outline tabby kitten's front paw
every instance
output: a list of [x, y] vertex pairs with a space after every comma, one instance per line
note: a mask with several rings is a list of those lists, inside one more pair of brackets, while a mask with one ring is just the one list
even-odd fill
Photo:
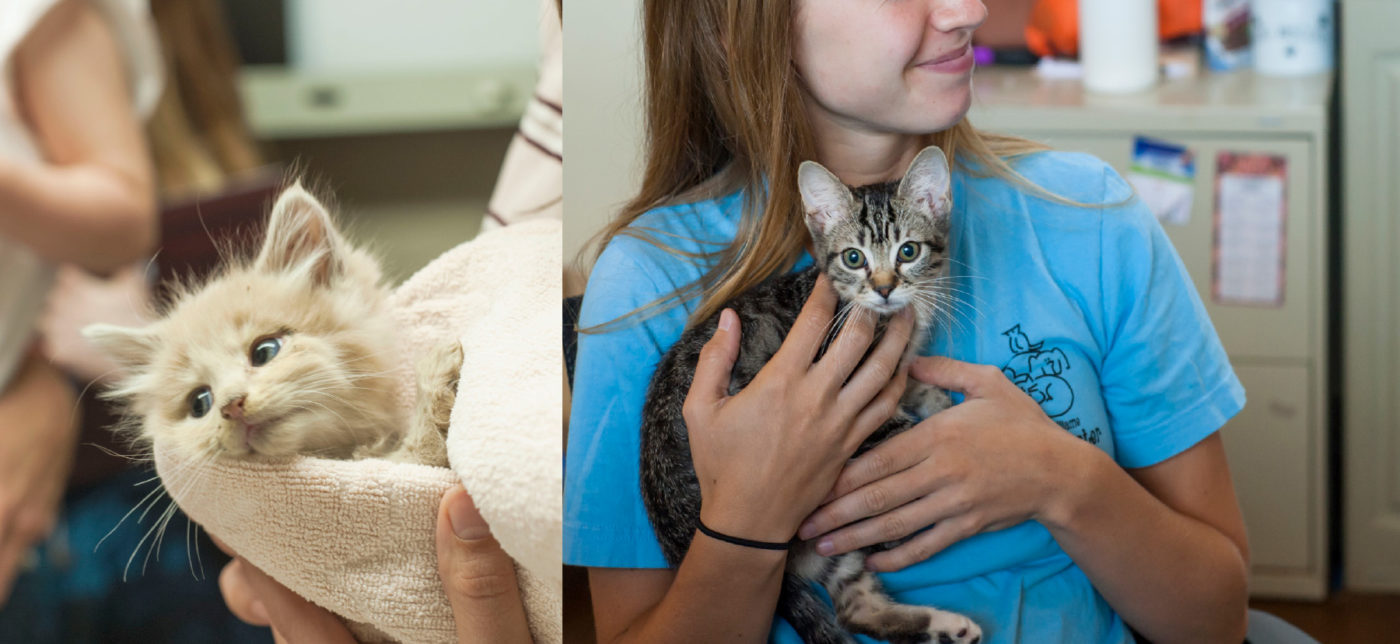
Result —
[[908, 411], [918, 421], [929, 417], [952, 406], [952, 401], [948, 392], [938, 387], [924, 383], [910, 378], [905, 393], [901, 399], [900, 407]]
[[930, 622], [926, 631], [927, 639], [910, 639], [911, 643], [916, 641], [943, 644], [980, 644], [982, 633], [979, 627], [970, 619], [960, 614], [929, 608], [930, 614]]

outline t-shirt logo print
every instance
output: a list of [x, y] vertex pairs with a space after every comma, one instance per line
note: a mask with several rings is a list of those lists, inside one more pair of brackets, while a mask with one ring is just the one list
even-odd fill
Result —
[[1073, 407], [1074, 393], [1069, 383], [1061, 374], [1070, 369], [1070, 363], [1063, 351], [1057, 348], [1045, 350], [1043, 341], [1032, 343], [1019, 324], [1001, 333], [1008, 338], [1013, 357], [1002, 368], [1003, 373], [1024, 392], [1041, 405], [1046, 414], [1053, 419], [1063, 416]]

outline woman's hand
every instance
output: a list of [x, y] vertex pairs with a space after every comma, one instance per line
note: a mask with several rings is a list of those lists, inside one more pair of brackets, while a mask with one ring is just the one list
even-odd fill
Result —
[[702, 522], [719, 532], [755, 540], [785, 542], [793, 536], [804, 517], [818, 505], [860, 443], [892, 415], [904, 390], [905, 374], [900, 362], [910, 335], [911, 321], [906, 313], [891, 321], [880, 343], [862, 363], [873, 336], [873, 318], [854, 314], [819, 362], [812, 362], [830, 326], [837, 299], [826, 278], [821, 276], [780, 349], [745, 388], [733, 397], [727, 394], [741, 334], [736, 313], [723, 310], [716, 333], [703, 348], [684, 409], [692, 456], [702, 493]]
[[[458, 642], [529, 643], [531, 639], [512, 560], [501, 548], [463, 488], [456, 486], [444, 494], [439, 509], [436, 536], [440, 578], [452, 607]], [[220, 574], [220, 588], [231, 611], [242, 620], [251, 624], [270, 627], [278, 644], [353, 644], [354, 638], [341, 621], [330, 612], [305, 600], [246, 561], [216, 539], [216, 545], [235, 558]]]
[[1029, 396], [1016, 387], [997, 368], [937, 357], [916, 359], [909, 372], [922, 382], [964, 393], [966, 400], [889, 439], [848, 464], [839, 477], [828, 502], [804, 523], [799, 535], [806, 540], [820, 536], [816, 549], [823, 554], [837, 554], [906, 537], [927, 526], [934, 526], [894, 549], [869, 556], [868, 565], [875, 570], [892, 571], [923, 561], [956, 542], [984, 531], [1001, 529], [1050, 513], [1076, 474], [1075, 464], [1084, 450], [1093, 448], [1056, 425]]
[[0, 607], [5, 604], [20, 561], [33, 545], [46, 537], [52, 530], [71, 464], [77, 430], [75, 413], [76, 397], [67, 379], [38, 352], [32, 352], [8, 387], [0, 396]]

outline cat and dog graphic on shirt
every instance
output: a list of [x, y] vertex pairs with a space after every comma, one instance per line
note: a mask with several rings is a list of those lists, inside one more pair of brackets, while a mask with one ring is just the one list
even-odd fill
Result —
[[1060, 348], [1045, 348], [1045, 341], [1033, 342], [1017, 323], [1002, 333], [1007, 339], [1013, 357], [1002, 366], [1003, 373], [1024, 392], [1039, 404], [1048, 416], [1066, 429], [1092, 444], [1098, 445], [1102, 436], [1102, 430], [1096, 427], [1087, 431], [1079, 430], [1079, 418], [1065, 419], [1075, 400], [1073, 388], [1063, 374], [1072, 367], [1067, 356]]

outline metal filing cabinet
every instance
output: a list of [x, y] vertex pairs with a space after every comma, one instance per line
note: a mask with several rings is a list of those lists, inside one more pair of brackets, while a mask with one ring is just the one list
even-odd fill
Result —
[[[1323, 598], [1328, 583], [1328, 461], [1329, 431], [1327, 199], [1327, 133], [1331, 78], [1325, 75], [1293, 79], [1264, 78], [1247, 71], [1171, 81], [1144, 93], [1116, 96], [1086, 94], [1078, 81], [1045, 81], [1025, 69], [989, 67], [976, 70], [971, 121], [979, 127], [1043, 141], [1056, 148], [1093, 153], [1127, 175], [1137, 134], [1186, 146], [1196, 157], [1193, 211], [1187, 225], [1163, 225], [1189, 271], [1248, 395], [1247, 408], [1222, 431], [1237, 491], [1249, 531], [1252, 558], [1251, 591], [1258, 597]], [[1217, 304], [1211, 296], [1215, 163], [1219, 151], [1265, 153], [1287, 158], [1284, 296], [1279, 308]]]

